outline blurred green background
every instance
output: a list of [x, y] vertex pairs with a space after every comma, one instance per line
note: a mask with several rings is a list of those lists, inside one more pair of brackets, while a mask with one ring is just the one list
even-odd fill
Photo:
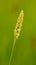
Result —
[[9, 63], [10, 56], [11, 54], [11, 50], [13, 45], [14, 37], [14, 30], [17, 20], [18, 17], [21, 10], [23, 9], [24, 13], [24, 19], [22, 28], [19, 39], [16, 41], [16, 44], [14, 49], [13, 56], [11, 61], [11, 65], [36, 65], [36, 0], [0, 0], [0, 65], [8, 65]]

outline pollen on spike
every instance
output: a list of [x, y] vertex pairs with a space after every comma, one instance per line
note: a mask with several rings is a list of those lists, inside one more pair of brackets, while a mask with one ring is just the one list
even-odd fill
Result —
[[24, 11], [22, 9], [17, 20], [17, 24], [24, 21], [22, 21], [24, 16]]
[[[22, 25], [24, 14], [24, 13], [22, 9], [17, 20], [17, 23], [14, 31], [14, 35], [17, 40], [18, 38], [19, 37]], [[17, 33], [17, 31], [18, 31], [18, 32]]]

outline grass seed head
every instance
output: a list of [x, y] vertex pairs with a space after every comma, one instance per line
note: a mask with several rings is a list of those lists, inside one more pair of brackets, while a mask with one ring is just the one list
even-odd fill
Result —
[[14, 36], [17, 40], [20, 34], [21, 29], [23, 21], [24, 13], [22, 9], [17, 20], [16, 26], [14, 32]]

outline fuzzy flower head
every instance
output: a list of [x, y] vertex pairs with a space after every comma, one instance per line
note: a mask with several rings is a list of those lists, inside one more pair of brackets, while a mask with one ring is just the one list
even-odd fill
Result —
[[24, 13], [22, 9], [17, 20], [16, 26], [14, 32], [14, 36], [17, 40], [20, 34], [21, 29], [23, 21]]

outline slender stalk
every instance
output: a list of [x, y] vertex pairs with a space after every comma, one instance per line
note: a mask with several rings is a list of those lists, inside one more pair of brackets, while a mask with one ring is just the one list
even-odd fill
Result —
[[14, 40], [12, 49], [10, 58], [9, 65], [11, 65], [11, 62], [13, 55], [14, 48], [16, 40], [15, 38]]

